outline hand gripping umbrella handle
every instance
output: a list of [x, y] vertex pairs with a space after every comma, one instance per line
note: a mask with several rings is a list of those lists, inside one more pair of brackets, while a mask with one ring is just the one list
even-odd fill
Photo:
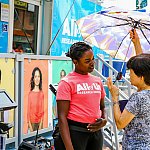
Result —
[[114, 85], [116, 81], [122, 79], [122, 72], [118, 72], [118, 73], [114, 82], [113, 83]]

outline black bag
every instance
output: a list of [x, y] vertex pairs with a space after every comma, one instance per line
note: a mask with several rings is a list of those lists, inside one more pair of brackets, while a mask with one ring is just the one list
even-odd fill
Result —
[[[69, 123], [69, 128], [73, 130], [84, 132], [89, 132], [91, 131], [87, 130], [87, 128], [80, 127], [75, 125], [70, 125]], [[54, 130], [52, 135], [53, 139], [59, 138], [58, 137], [60, 133], [59, 132], [59, 127], [58, 123], [57, 123]], [[86, 126], [87, 126], [87, 125], [86, 124]]]

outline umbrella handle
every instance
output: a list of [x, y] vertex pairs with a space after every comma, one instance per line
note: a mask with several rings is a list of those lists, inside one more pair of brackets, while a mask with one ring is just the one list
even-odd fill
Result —
[[116, 75], [116, 79], [113, 83], [114, 85], [116, 81], [122, 79], [122, 72], [118, 72], [117, 77]]

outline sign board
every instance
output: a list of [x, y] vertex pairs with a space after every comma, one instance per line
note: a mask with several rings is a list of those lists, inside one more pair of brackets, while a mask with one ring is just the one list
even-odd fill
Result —
[[16, 8], [22, 9], [25, 10], [27, 9], [27, 3], [25, 2], [23, 2], [19, 0], [15, 0], [14, 3]]
[[[87, 15], [100, 11], [102, 7], [101, 6], [89, 1], [90, 0], [76, 0], [73, 4], [74, 0], [65, 0], [61, 1], [59, 0], [55, 0], [54, 2], [53, 11], [54, 9], [53, 14], [52, 19], [53, 17], [52, 24], [52, 38], [51, 43], [54, 39], [54, 41], [51, 48], [50, 49], [50, 55], [53, 56], [65, 56], [65, 54], [68, 50], [70, 46], [74, 43], [78, 41], [82, 41], [82, 38], [75, 21]], [[65, 10], [64, 7], [64, 6], [66, 6]]]

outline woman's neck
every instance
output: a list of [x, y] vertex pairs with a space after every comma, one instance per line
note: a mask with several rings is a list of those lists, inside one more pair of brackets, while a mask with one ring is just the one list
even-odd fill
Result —
[[150, 86], [146, 85], [142, 87], [140, 87], [139, 86], [138, 91], [146, 90], [150, 90]]
[[36, 84], [33, 90], [35, 92], [39, 92], [40, 91], [39, 86], [36, 86]]
[[79, 74], [84, 75], [88, 75], [88, 72], [85, 73], [85, 72], [80, 71], [76, 69], [74, 71]]

